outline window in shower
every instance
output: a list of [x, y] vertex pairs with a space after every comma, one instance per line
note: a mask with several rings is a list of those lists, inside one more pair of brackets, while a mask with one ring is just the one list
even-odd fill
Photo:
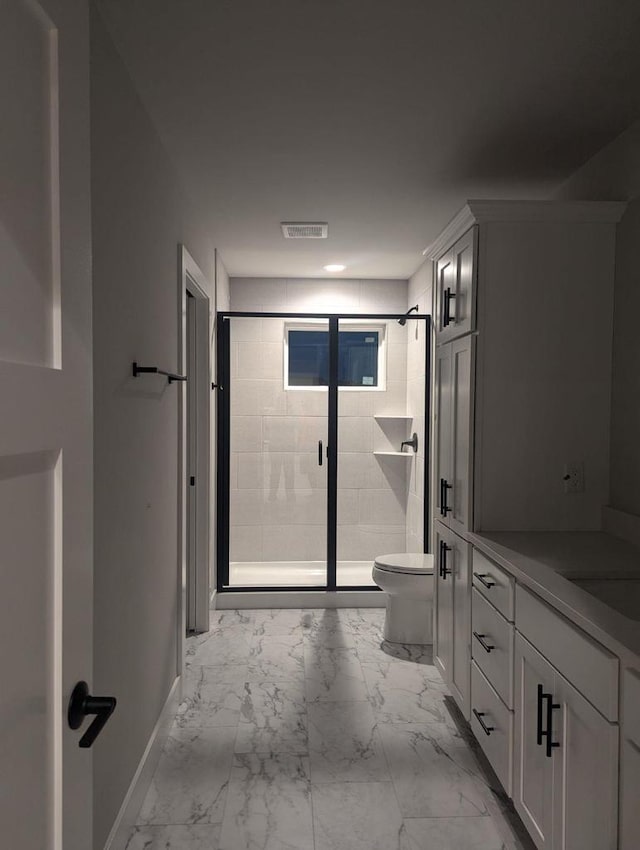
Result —
[[[384, 326], [375, 327], [354, 322], [340, 329], [338, 348], [338, 383], [340, 387], [375, 390], [384, 389]], [[329, 332], [317, 325], [285, 326], [285, 389], [313, 389], [327, 387], [329, 382]]]

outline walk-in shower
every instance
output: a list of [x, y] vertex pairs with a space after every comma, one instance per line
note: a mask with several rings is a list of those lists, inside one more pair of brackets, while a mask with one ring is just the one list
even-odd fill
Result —
[[430, 316], [418, 314], [358, 315], [228, 312], [218, 314], [218, 445], [217, 590], [358, 590], [375, 588], [371, 574], [374, 557], [386, 552], [428, 551], [428, 485]]

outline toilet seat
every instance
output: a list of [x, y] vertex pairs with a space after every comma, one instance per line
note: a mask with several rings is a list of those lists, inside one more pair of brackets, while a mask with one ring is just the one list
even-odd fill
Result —
[[429, 554], [411, 553], [400, 553], [375, 557], [374, 566], [382, 571], [387, 572], [411, 575], [433, 575], [434, 571], [433, 562], [433, 555]]

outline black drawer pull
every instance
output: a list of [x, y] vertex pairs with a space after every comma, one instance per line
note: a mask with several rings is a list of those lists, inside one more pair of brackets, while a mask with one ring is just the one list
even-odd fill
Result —
[[450, 485], [446, 479], [442, 478], [440, 480], [440, 516], [446, 517], [448, 512], [451, 512], [452, 508], [448, 506], [447, 494], [447, 490], [452, 489], [452, 485]]
[[488, 644], [484, 640], [487, 636], [483, 634], [479, 634], [474, 631], [473, 635], [477, 640], [485, 651], [489, 653], [496, 648], [494, 645]]
[[447, 327], [452, 321], [455, 321], [455, 317], [451, 317], [451, 300], [456, 298], [456, 294], [452, 292], [450, 287], [448, 287], [444, 290], [443, 299], [443, 318], [442, 323], [443, 327]]
[[495, 582], [490, 580], [489, 574], [481, 574], [474, 572], [473, 575], [486, 589], [490, 589], [495, 586], [497, 586]]
[[482, 719], [487, 714], [484, 712], [480, 712], [472, 708], [473, 714], [474, 714], [486, 735], [489, 736], [491, 732], [495, 731], [495, 727], [487, 726]]

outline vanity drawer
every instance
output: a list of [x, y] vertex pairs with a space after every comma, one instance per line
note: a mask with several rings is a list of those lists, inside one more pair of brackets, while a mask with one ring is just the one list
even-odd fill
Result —
[[617, 657], [564, 617], [518, 583], [516, 591], [516, 629], [533, 644], [536, 648], [610, 722], [618, 721], [619, 708], [618, 704], [619, 664]]
[[503, 703], [474, 660], [471, 665], [471, 727], [474, 734], [508, 795], [512, 795], [512, 768], [513, 714]]
[[514, 627], [499, 612], [494, 609], [474, 587], [472, 593], [472, 633], [471, 642], [473, 658], [508, 708], [513, 708], [514, 631]]
[[473, 585], [508, 621], [513, 622], [514, 618], [514, 596], [515, 580], [503, 569], [483, 555], [478, 549], [474, 548], [472, 557]]

